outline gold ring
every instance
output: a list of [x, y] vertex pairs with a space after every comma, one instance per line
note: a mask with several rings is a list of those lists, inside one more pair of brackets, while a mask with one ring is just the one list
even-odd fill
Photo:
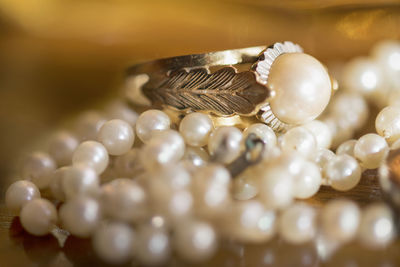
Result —
[[[182, 56], [156, 60], [132, 66], [127, 71], [128, 99], [135, 104], [145, 104], [168, 109], [181, 113], [194, 112], [204, 112], [214, 116], [226, 119], [237, 118], [256, 118], [271, 127], [276, 131], [283, 131], [292, 125], [300, 124], [290, 118], [285, 120], [285, 113], [274, 112], [274, 107], [269, 104], [276, 98], [277, 92], [281, 99], [280, 104], [285, 102], [285, 97], [280, 94], [279, 84], [286, 81], [275, 81], [279, 86], [272, 87], [268, 78], [272, 67], [277, 59], [284, 54], [294, 53], [304, 55], [302, 48], [298, 45], [287, 41], [282, 43], [276, 43], [270, 47], [262, 46]], [[286, 76], [287, 79], [295, 79], [295, 77]], [[329, 91], [332, 87], [329, 77]], [[306, 89], [299, 88], [299, 94]]]

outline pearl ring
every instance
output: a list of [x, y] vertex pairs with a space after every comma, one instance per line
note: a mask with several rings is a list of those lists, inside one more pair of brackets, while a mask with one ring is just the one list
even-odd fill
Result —
[[276, 131], [284, 131], [291, 126], [307, 123], [320, 115], [328, 104], [332, 93], [333, 83], [325, 67], [315, 58], [302, 52], [302, 48], [296, 44], [287, 41], [267, 47], [262, 46], [200, 54], [181, 56], [157, 60], [136, 65], [129, 68], [127, 72], [128, 99], [135, 104], [148, 105], [170, 109], [182, 113], [193, 111], [204, 112], [217, 117], [227, 118], [236, 123], [239, 119], [256, 118], [268, 125]]

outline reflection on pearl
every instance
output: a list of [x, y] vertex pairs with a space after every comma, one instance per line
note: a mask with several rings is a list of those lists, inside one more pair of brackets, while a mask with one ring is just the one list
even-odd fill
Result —
[[62, 222], [63, 227], [72, 234], [79, 237], [89, 237], [96, 228], [100, 220], [101, 215], [100, 212], [100, 206], [97, 201], [91, 198], [85, 197], [76, 197], [61, 206], [60, 211], [60, 218]]
[[170, 119], [167, 114], [159, 110], [149, 110], [142, 113], [138, 118], [136, 122], [136, 132], [138, 137], [143, 143], [147, 143], [151, 139], [153, 132], [169, 129], [171, 123]]
[[49, 149], [49, 154], [53, 157], [56, 162], [58, 166], [63, 166], [70, 165], [72, 161], [72, 157], [73, 153], [78, 146], [79, 143], [77, 138], [70, 133], [68, 132], [63, 131], [58, 133], [54, 136], [50, 142]]
[[21, 209], [24, 205], [32, 200], [40, 197], [40, 193], [36, 185], [29, 181], [22, 180], [13, 183], [9, 187], [6, 192], [5, 197], [5, 202], [8, 210], [12, 212], [16, 215], [18, 215]]
[[389, 143], [393, 143], [395, 141], [400, 138], [400, 107], [391, 106], [387, 106], [389, 107], [386, 107], [380, 111], [376, 118], [375, 125], [377, 133], [386, 139]]
[[170, 243], [168, 233], [164, 229], [151, 226], [152, 225], [142, 225], [138, 228], [137, 239], [138, 237], [137, 255], [138, 259], [145, 265], [157, 265], [162, 263], [166, 261], [170, 255]]
[[355, 187], [359, 182], [361, 178], [361, 169], [357, 161], [352, 157], [348, 155], [344, 154], [343, 155], [339, 155], [327, 164], [326, 169], [326, 173], [328, 177], [329, 182], [334, 189], [341, 191], [346, 191], [351, 189]]
[[366, 168], [371, 169], [378, 168], [386, 157], [389, 151], [388, 145], [384, 138], [376, 134], [370, 133], [360, 137], [355, 146], [354, 151], [355, 157], [361, 161], [361, 165]]
[[325, 148], [329, 149], [331, 145], [332, 139], [332, 135], [330, 130], [328, 126], [323, 122], [318, 120], [315, 120], [302, 125], [307, 129], [313, 134], [316, 139], [317, 145], [317, 147], [321, 148]]
[[[239, 156], [241, 147], [242, 136], [242, 132], [238, 128], [231, 126], [221, 126], [212, 132], [209, 139], [208, 144], [208, 149], [211, 155], [217, 156], [218, 160], [223, 163], [230, 163]], [[215, 154], [218, 153], [218, 155]]]
[[297, 203], [284, 210], [282, 214], [279, 221], [279, 232], [282, 238], [288, 242], [294, 244], [301, 244], [310, 241], [315, 236], [316, 232], [316, 213], [314, 209], [308, 206], [303, 203]]
[[48, 187], [51, 181], [51, 177], [56, 168], [56, 165], [54, 161], [48, 154], [41, 152], [34, 152], [25, 159], [22, 169], [22, 174], [21, 174], [24, 179], [31, 180], [39, 189], [43, 189]]
[[315, 163], [308, 161], [304, 161], [301, 165], [300, 171], [293, 177], [293, 196], [300, 199], [304, 199], [312, 197], [313, 195], [317, 193], [320, 187], [322, 179], [319, 167]]
[[93, 238], [93, 245], [94, 249], [99, 257], [109, 263], [116, 264], [125, 262], [131, 258], [133, 250], [135, 238], [134, 233], [132, 229], [129, 225], [114, 222], [102, 225], [95, 232]]
[[128, 123], [118, 119], [114, 119], [106, 122], [101, 127], [98, 135], [98, 139], [105, 147], [110, 155], [120, 155], [124, 154], [130, 150], [134, 142], [134, 133], [132, 127]]
[[243, 135], [243, 140], [247, 140], [246, 139], [250, 133], [253, 133], [265, 143], [267, 148], [271, 148], [277, 145], [277, 138], [275, 132], [270, 127], [265, 124], [261, 123], [255, 123], [253, 124], [252, 124], [244, 130]]
[[63, 192], [65, 193], [67, 199], [72, 199], [78, 195], [82, 195], [97, 196], [99, 189], [99, 179], [97, 175], [94, 170], [83, 165], [77, 165], [69, 167], [65, 170], [64, 176], [61, 180]]
[[337, 149], [336, 150], [336, 154], [339, 155], [347, 154], [348, 155], [354, 157], [354, 148], [357, 142], [357, 140], [353, 139], [349, 140], [348, 140], [339, 145]]
[[296, 127], [291, 129], [285, 133], [282, 139], [281, 146], [283, 152], [287, 152], [289, 153], [293, 152], [297, 152], [304, 157], [309, 158], [313, 158], [315, 154], [317, 148], [317, 144], [316, 140], [314, 136], [310, 131], [303, 127]]
[[310, 121], [320, 115], [327, 105], [331, 95], [331, 83], [329, 75], [323, 65], [317, 60], [311, 56], [301, 53], [290, 53], [280, 55], [273, 63], [268, 78], [268, 87], [275, 92], [275, 96], [271, 99], [270, 104], [272, 111], [278, 119], [289, 124], [302, 124]]
[[72, 161], [73, 165], [84, 165], [93, 168], [97, 174], [101, 174], [107, 167], [109, 160], [108, 153], [106, 149], [101, 143], [93, 141], [86, 141], [81, 143], [78, 147], [73, 154]]
[[213, 128], [213, 123], [208, 115], [201, 113], [195, 112], [187, 115], [183, 118], [179, 126], [179, 130], [188, 145], [195, 146], [203, 146], [207, 144], [209, 136]]
[[48, 234], [55, 226], [57, 222], [57, 212], [55, 207], [49, 200], [39, 198], [35, 198], [22, 207], [20, 216], [20, 220], [23, 227], [26, 231], [33, 235], [40, 236]]

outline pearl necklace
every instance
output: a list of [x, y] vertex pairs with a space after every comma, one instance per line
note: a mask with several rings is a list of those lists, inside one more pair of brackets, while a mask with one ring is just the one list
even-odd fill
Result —
[[[336, 75], [343, 88], [333, 98], [326, 111], [320, 118], [290, 129], [284, 134], [277, 135], [269, 126], [255, 122], [243, 131], [233, 126], [215, 127], [209, 115], [197, 112], [186, 115], [178, 125], [173, 123], [169, 115], [161, 110], [147, 110], [139, 115], [122, 102], [115, 102], [103, 112], [87, 112], [78, 119], [74, 129], [58, 133], [50, 140], [48, 152], [34, 152], [26, 159], [21, 172], [21, 180], [11, 184], [6, 193], [6, 205], [10, 211], [19, 216], [24, 229], [31, 234], [39, 236], [49, 234], [59, 227], [78, 237], [92, 237], [94, 249], [103, 260], [113, 263], [125, 262], [135, 257], [144, 264], [160, 264], [166, 261], [174, 249], [183, 259], [193, 262], [206, 260], [216, 252], [219, 239], [231, 239], [246, 243], [266, 243], [276, 234], [289, 243], [300, 244], [322, 238], [336, 247], [356, 239], [366, 246], [374, 248], [384, 248], [395, 238], [395, 225], [391, 209], [383, 203], [371, 204], [362, 210], [353, 201], [342, 199], [331, 200], [320, 210], [297, 200], [308, 199], [317, 193], [321, 185], [329, 186], [338, 191], [348, 191], [358, 185], [363, 170], [378, 168], [385, 159], [390, 149], [398, 149], [400, 145], [400, 46], [399, 42], [383, 42], [376, 46], [369, 58], [351, 60]], [[251, 134], [265, 143], [261, 162], [247, 168], [233, 179], [225, 165], [233, 163], [243, 152], [245, 142]], [[350, 138], [368, 121], [368, 102], [379, 107], [385, 106], [376, 117], [376, 133], [368, 133], [356, 140]], [[280, 105], [288, 106], [287, 99], [278, 97], [272, 106], [277, 111]], [[335, 154], [330, 147], [337, 147]], [[278, 86], [282, 79], [273, 83]]]

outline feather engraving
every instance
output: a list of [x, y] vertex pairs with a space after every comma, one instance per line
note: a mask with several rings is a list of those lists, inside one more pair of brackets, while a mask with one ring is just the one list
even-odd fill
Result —
[[203, 111], [223, 116], [234, 115], [244, 115], [248, 116], [256, 114], [259, 105], [264, 103], [271, 93], [266, 86], [257, 83], [255, 74], [250, 71], [239, 72], [233, 67], [225, 67], [212, 73], [206, 68], [198, 68], [189, 70], [183, 69], [172, 72], [163, 79], [149, 82], [142, 87], [143, 93], [151, 100], [153, 105], [174, 107], [179, 110]]

